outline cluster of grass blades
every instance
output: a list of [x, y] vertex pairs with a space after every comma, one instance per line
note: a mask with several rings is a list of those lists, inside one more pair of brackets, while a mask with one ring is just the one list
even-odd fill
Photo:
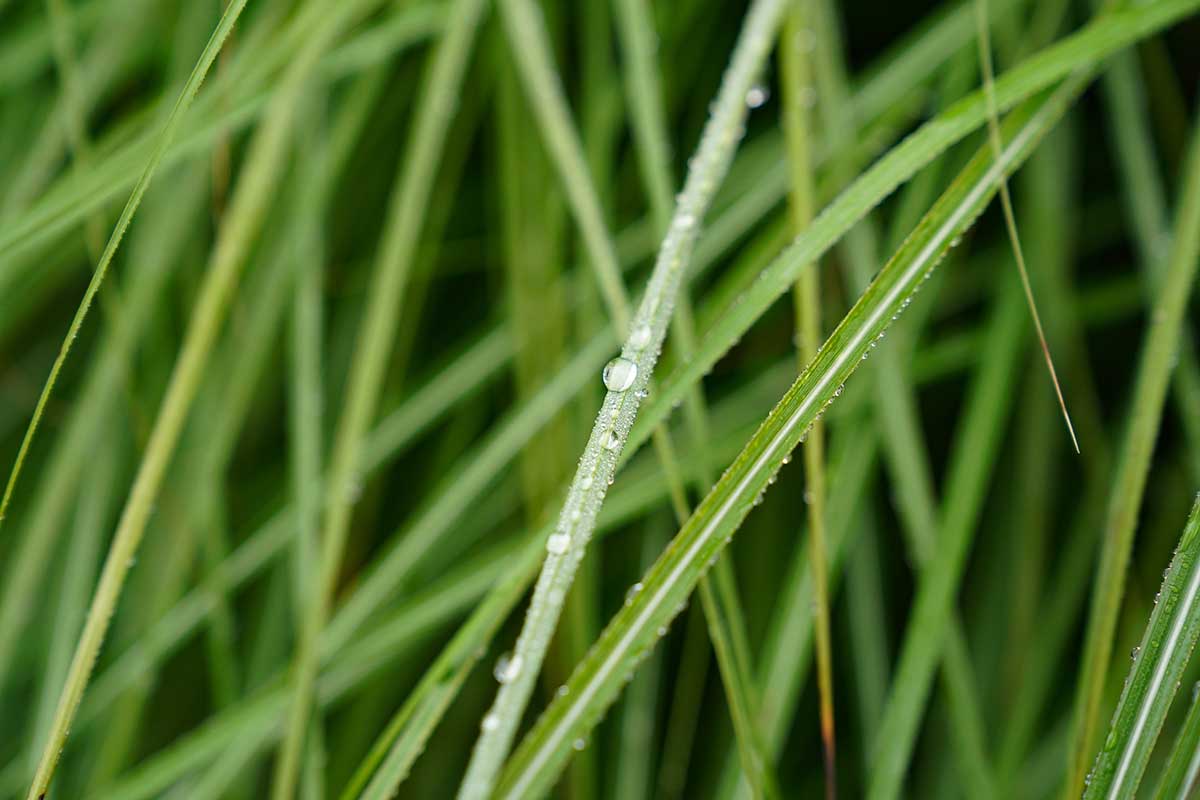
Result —
[[703, 797], [1078, 797], [1189, 796], [1200, 779], [1200, 701], [1176, 702], [1200, 677], [1200, 385], [1194, 314], [1200, 247], [1200, 131], [1194, 49], [1200, 0], [1097, 3], [955, 0], [934, 7], [806, 0], [657, 4], [644, 0], [229, 1], [49, 0], [0, 7], [0, 453], [11, 464], [0, 503], [0, 797], [71, 798]]

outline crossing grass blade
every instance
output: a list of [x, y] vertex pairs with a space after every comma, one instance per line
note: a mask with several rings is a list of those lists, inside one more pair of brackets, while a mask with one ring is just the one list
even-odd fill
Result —
[[[1200, 499], [1198, 495], [1160, 589], [1155, 596], [1154, 609], [1140, 644], [1133, 654], [1133, 664], [1106, 739], [1086, 782], [1085, 798], [1126, 798], [1135, 796], [1160, 731], [1200, 634], [1200, 533]], [[1182, 787], [1187, 784], [1177, 778], [1169, 778]]]

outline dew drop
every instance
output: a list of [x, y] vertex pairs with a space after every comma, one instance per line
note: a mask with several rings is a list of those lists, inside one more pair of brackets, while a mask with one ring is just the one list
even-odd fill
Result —
[[628, 389], [634, 382], [637, 376], [637, 367], [635, 363], [622, 357], [618, 357], [611, 360], [604, 368], [602, 376], [605, 387], [611, 391], [622, 392]]
[[561, 555], [568, 550], [570, 543], [570, 539], [569, 535], [556, 533], [551, 535], [547, 540], [546, 545], [547, 552], [554, 555]]
[[1131, 660], [1136, 661], [1140, 652], [1140, 646], [1137, 646], [1132, 649], [1131, 654]]
[[488, 713], [483, 719], [481, 725], [482, 730], [487, 731], [493, 731], [498, 729], [500, 722], [499, 717], [494, 713]]
[[522, 656], [516, 655], [503, 654], [496, 662], [493, 672], [495, 679], [502, 684], [507, 684], [518, 676], [522, 663]]
[[581, 751], [585, 749], [587, 744], [586, 740], [581, 737], [574, 740], [572, 746], [577, 751]]
[[640, 582], [636, 582], [630, 587], [625, 596], [625, 606], [631, 605], [634, 599], [642, 589], [644, 585]]
[[565, 697], [569, 692], [568, 686], [564, 684], [559, 687], [558, 688], [555, 693], [557, 697]]
[[631, 332], [629, 338], [629, 344], [634, 348], [641, 349], [647, 346], [651, 340], [652, 332], [650, 326], [644, 323], [636, 326]]
[[589, 490], [593, 484], [593, 477], [590, 475], [583, 478], [580, 483], [580, 488], [585, 491]]
[[745, 99], [747, 107], [751, 109], [756, 109], [762, 106], [769, 98], [769, 90], [764, 86], [756, 84], [748, 90]]
[[619, 434], [614, 430], [610, 430], [602, 445], [607, 449], [612, 450], [617, 450], [620, 446], [621, 442]]

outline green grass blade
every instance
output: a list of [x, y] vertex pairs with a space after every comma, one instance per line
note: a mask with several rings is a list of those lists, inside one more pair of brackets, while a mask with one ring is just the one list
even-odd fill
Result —
[[[311, 156], [302, 167], [303, 175], [295, 214], [302, 221], [294, 250], [300, 272], [295, 284], [290, 343], [290, 374], [288, 402], [290, 463], [297, 529], [293, 546], [293, 602], [297, 643], [297, 687], [305, 686], [304, 670], [316, 671], [316, 644], [320, 632], [316, 613], [311, 610], [321, 586], [318, 555], [319, 549], [323, 376], [321, 350], [323, 335], [322, 296], [324, 245], [320, 222], [326, 205], [326, 157]], [[309, 738], [310, 714], [309, 695], [298, 688], [288, 711], [287, 730], [277, 758], [272, 783], [273, 797], [285, 800], [296, 796], [296, 787], [301, 778], [300, 759]], [[322, 97], [312, 99], [314, 107], [306, 116], [310, 126], [320, 131]], [[312, 153], [324, 153], [324, 137], [319, 133], [310, 134], [304, 142]], [[306, 680], [315, 681], [315, 673]]]
[[498, 794], [502, 797], [515, 797], [544, 790], [570, 754], [573, 742], [586, 734], [617, 695], [626, 677], [661, 634], [657, 631], [673, 618], [710, 562], [723, 548], [790, 452], [838, 393], [843, 383], [873, 349], [873, 345], [955, 239], [982, 209], [1001, 174], [1026, 157], [1039, 136], [1061, 113], [1064, 101], [1074, 96], [1073, 90], [1045, 105], [1010, 141], [1003, 160], [989, 166], [979, 159], [945, 194], [926, 222], [884, 268], [822, 348], [818, 356], [786, 394], [642, 582], [644, 588], [616, 616], [569, 682], [567, 694], [552, 703], [517, 751], [501, 779]]
[[58, 375], [105, 276], [123, 236], [178, 129], [184, 113], [190, 105], [214, 60], [245, 6], [245, 0], [235, 0], [228, 7], [186, 83], [160, 134], [154, 149], [119, 218], [102, 255], [76, 314], [71, 323], [34, 410], [30, 424], [22, 441], [0, 503], [0, 524], [2, 524], [24, 462]]
[[[46, 793], [73, 718], [101, 646], [131, 562], [137, 552], [149, 514], [208, 359], [211, 348], [249, 245], [264, 213], [282, 163], [296, 98], [317, 58], [349, 21], [355, 4], [348, 4], [322, 26], [290, 69], [288, 86], [279, 94], [265, 126], [250, 149], [250, 171], [241, 179], [230, 210], [231, 222], [218, 246], [159, 416], [112, 543], [57, 708], [54, 722], [27, 797], [37, 800]], [[100, 283], [94, 279], [88, 293], [93, 296]], [[116, 246], [115, 239], [108, 248], [109, 259]], [[160, 159], [166, 143], [156, 151]], [[245, 4], [234, 4], [229, 10], [239, 9]], [[127, 226], [132, 210], [123, 217]], [[125, 229], [119, 221], [118, 232]]]
[[[784, 27], [779, 48], [784, 128], [790, 177], [789, 210], [793, 235], [799, 235], [811, 223], [816, 205], [811, 153], [813, 133], [810, 115], [810, 97], [816, 97], [811, 52], [821, 45], [818, 34], [812, 29], [816, 12], [813, 3], [794, 3]], [[825, 435], [824, 425], [818, 420], [812, 425], [803, 448], [805, 479], [804, 501], [807, 507], [809, 562], [813, 577], [815, 646], [819, 697], [819, 720], [824, 759], [826, 799], [836, 797], [836, 741], [827, 546], [826, 542]], [[798, 368], [802, 370], [816, 355], [821, 343], [821, 286], [817, 264], [801, 270], [793, 293], [798, 347]]]
[[[813, 224], [746, 291], [699, 344], [696, 356], [669, 375], [647, 405], [631, 435], [631, 444], [640, 445], [685, 393], [780, 296], [790, 289], [803, 266], [818, 259], [867, 212], [939, 154], [985, 122], [987, 110], [983, 93], [975, 92], [925, 124], [868, 169], [814, 220]], [[995, 86], [996, 109], [1001, 113], [1074, 71], [1096, 63], [1105, 56], [1181, 18], [1195, 9], [1197, 0], [1164, 0], [1153, 4], [1105, 15], [998, 77]]]
[[[389, 222], [372, 275], [367, 307], [360, 323], [341, 414], [330, 458], [331, 500], [325, 505], [314, 598], [305, 606], [306, 618], [301, 639], [292, 707], [301, 726], [307, 721], [318, 672], [318, 639], [326, 624], [335, 593], [355, 500], [361, 489], [355, 471], [361, 459], [366, 434], [376, 412], [398, 315], [398, 309], [408, 281], [447, 129], [454, 118], [463, 79], [484, 5], [483, 0], [462, 0], [453, 7], [452, 23], [430, 58], [417, 106], [419, 110], [395, 187], [388, 216]], [[296, 727], [288, 746], [295, 759], [303, 740], [303, 733]]]
[[1132, 798], [1135, 794], [1200, 632], [1200, 529], [1200, 500], [1198, 496], [1181, 536], [1160, 591], [1155, 597], [1155, 607], [1140, 645], [1135, 651], [1133, 664], [1103, 747], [1086, 783], [1085, 798]]
[[[638, 410], [640, 395], [649, 382], [699, 229], [717, 187], [728, 171], [733, 153], [744, 131], [745, 98], [771, 47], [780, 20], [783, 2], [760, 0], [750, 10], [714, 105], [643, 299], [618, 362], [630, 379], [613, 382], [595, 423], [562, 512], [559, 529], [553, 540], [510, 665], [515, 665], [501, 687], [476, 747], [459, 795], [467, 799], [489, 794], [527, 702], [567, 592], [583, 556], [608, 484]], [[513, 27], [513, 44], [519, 48], [524, 37], [537, 32], [537, 21], [528, 6], [511, 2], [505, 4], [505, 21]]]
[[1071, 762], [1066, 791], [1069, 796], [1081, 791], [1093, 748], [1101, 711], [1102, 694], [1124, 590], [1124, 583], [1139, 511], [1163, 411], [1163, 403], [1184, 324], [1187, 301], [1191, 295], [1200, 247], [1200, 126], [1196, 127], [1176, 213], [1176, 227], [1166, 273], [1150, 317], [1152, 323], [1146, 334], [1135, 381], [1127, 426], [1107, 508], [1100, 564], [1096, 574], [1075, 707], [1075, 721], [1070, 752]]
[[1200, 705], [1198, 693], [1193, 686], [1189, 709], [1177, 736], [1154, 796], [1158, 800], [1175, 800], [1181, 797], [1186, 797], [1193, 789], [1200, 771]]

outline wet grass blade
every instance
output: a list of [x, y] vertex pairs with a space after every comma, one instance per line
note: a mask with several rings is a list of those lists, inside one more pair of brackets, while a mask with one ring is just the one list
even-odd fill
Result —
[[1183, 531], [1159, 593], [1155, 597], [1154, 609], [1140, 645], [1134, 652], [1133, 664], [1107, 736], [1086, 784], [1085, 798], [1130, 798], [1135, 795], [1164, 721], [1200, 633], [1200, 500], [1198, 496]]

